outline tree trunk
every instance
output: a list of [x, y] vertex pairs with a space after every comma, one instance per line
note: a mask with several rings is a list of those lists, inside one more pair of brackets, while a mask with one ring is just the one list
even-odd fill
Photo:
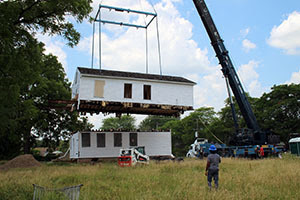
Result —
[[23, 135], [24, 142], [23, 140], [23, 146], [24, 154], [30, 154], [31, 144], [31, 128], [29, 129], [25, 129]]

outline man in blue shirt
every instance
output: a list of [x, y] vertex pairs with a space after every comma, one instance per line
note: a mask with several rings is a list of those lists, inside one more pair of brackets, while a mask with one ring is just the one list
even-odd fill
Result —
[[212, 181], [212, 177], [214, 180], [216, 190], [218, 188], [219, 170], [219, 163], [221, 163], [221, 157], [217, 154], [217, 150], [215, 146], [216, 145], [211, 145], [209, 149], [210, 153], [207, 158], [207, 162], [205, 175], [207, 176], [208, 185], [211, 190], [212, 185], [211, 183]]

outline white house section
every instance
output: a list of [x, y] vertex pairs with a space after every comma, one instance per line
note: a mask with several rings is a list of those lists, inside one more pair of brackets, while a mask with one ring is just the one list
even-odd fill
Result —
[[169, 76], [150, 74], [136, 73], [116, 71], [85, 68], [78, 67], [72, 86], [72, 99], [76, 99], [77, 103], [77, 111], [85, 113], [87, 112], [94, 113], [104, 112], [115, 113], [151, 114], [156, 115], [172, 115], [177, 116], [187, 110], [193, 110], [193, 87], [196, 83], [181, 77]]
[[144, 146], [146, 155], [151, 156], [165, 156], [170, 157], [172, 156], [171, 143], [171, 132], [104, 132], [87, 131], [83, 132], [78, 132], [72, 135], [70, 142], [70, 159], [95, 158], [115, 158], [119, 156], [120, 149], [140, 146]]
[[[84, 100], [92, 100], [96, 101], [99, 100], [119, 102], [130, 102], [134, 103], [137, 102], [142, 103], [161, 104], [183, 106], [193, 106], [193, 87], [187, 84], [182, 84], [167, 82], [163, 82], [144, 80], [140, 80], [109, 78], [101, 78], [89, 76], [82, 75], [80, 79], [81, 83], [79, 89], [79, 99]], [[125, 84], [131, 85], [132, 89], [132, 93], [131, 98], [124, 98], [125, 90]], [[150, 90], [151, 95], [150, 99], [144, 99], [144, 85], [150, 86], [151, 92]]]

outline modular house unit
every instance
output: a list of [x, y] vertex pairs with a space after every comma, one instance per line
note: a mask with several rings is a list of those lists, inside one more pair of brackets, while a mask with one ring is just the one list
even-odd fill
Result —
[[168, 76], [149, 74], [126, 72], [85, 68], [78, 67], [75, 76], [72, 87], [72, 98], [76, 100], [77, 103], [76, 107], [79, 112], [84, 113], [94, 113], [98, 114], [99, 112], [108, 113], [123, 113], [144, 114], [177, 116], [187, 110], [193, 110], [193, 87], [195, 83], [182, 77]]
[[147, 156], [154, 157], [160, 156], [167, 157], [172, 157], [171, 144], [171, 132], [113, 132], [91, 131], [84, 131], [73, 134], [70, 140], [70, 158], [73, 159], [110, 158], [114, 158], [118, 157], [121, 149], [141, 146], [145, 147], [145, 152]]

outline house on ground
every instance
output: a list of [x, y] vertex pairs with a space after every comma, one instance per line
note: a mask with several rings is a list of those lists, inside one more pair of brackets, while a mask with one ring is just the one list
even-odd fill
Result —
[[130, 132], [106, 131], [108, 132], [100, 131], [84, 131], [80, 132], [73, 134], [70, 140], [70, 159], [91, 159], [118, 158], [121, 149], [143, 146], [145, 150], [146, 155], [153, 157], [173, 157], [172, 153], [171, 132], [136, 132], [132, 131]]
[[72, 87], [72, 98], [76, 100], [76, 109], [82, 113], [115, 113], [119, 114], [123, 113], [144, 114], [174, 116], [178, 116], [185, 111], [189, 110], [193, 110], [193, 87], [196, 83], [181, 77], [150, 74], [116, 71], [95, 69], [78, 67], [75, 76]]

